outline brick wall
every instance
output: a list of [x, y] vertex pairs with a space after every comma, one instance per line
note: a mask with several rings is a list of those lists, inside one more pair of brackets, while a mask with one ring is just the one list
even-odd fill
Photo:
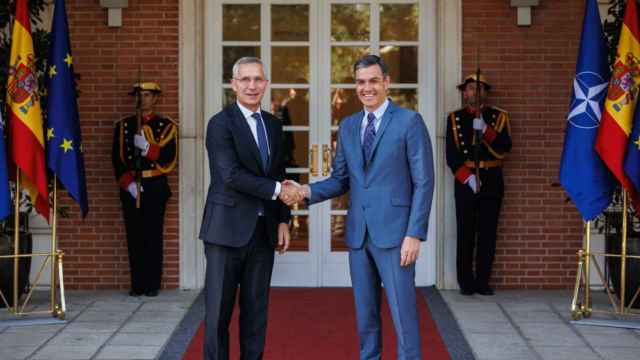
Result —
[[[581, 242], [581, 221], [573, 206], [564, 202], [564, 191], [550, 184], [557, 182], [564, 127], [582, 20], [583, 0], [563, 0], [543, 1], [533, 11], [533, 26], [526, 28], [516, 27], [516, 11], [504, 0], [463, 0], [463, 69], [465, 74], [475, 71], [477, 46], [481, 49], [480, 64], [494, 86], [491, 102], [511, 112], [514, 147], [505, 167], [507, 185], [499, 236], [494, 281], [499, 288], [562, 288], [571, 286], [575, 272], [575, 253]], [[174, 0], [139, 0], [130, 2], [130, 7], [123, 10], [123, 27], [113, 29], [106, 27], [106, 11], [101, 9], [97, 0], [68, 0], [67, 4], [76, 71], [81, 74], [79, 103], [87, 169], [90, 213], [86, 220], [79, 220], [77, 205], [71, 205], [71, 218], [60, 220], [60, 245], [67, 253], [65, 260], [65, 281], [69, 288], [99, 289], [104, 288], [128, 288], [128, 261], [117, 188], [113, 176], [110, 157], [113, 122], [133, 110], [132, 100], [126, 94], [137, 77], [138, 64], [142, 64], [143, 78], [160, 82], [165, 92], [158, 110], [178, 120], [178, 2]], [[169, 204], [165, 227], [165, 264], [164, 287], [178, 287], [178, 174], [171, 176], [171, 184], [174, 194]], [[70, 204], [69, 198], [63, 198], [64, 203]]]
[[503, 0], [464, 0], [463, 5], [463, 70], [465, 74], [474, 72], [476, 65], [476, 47], [480, 48], [480, 66], [493, 84], [492, 103], [510, 111], [512, 124], [513, 149], [505, 165], [506, 191], [500, 225], [493, 282], [499, 288], [565, 288], [573, 285], [576, 265], [576, 251], [581, 245], [581, 220], [573, 205], [565, 203], [565, 195], [562, 189], [550, 185], [558, 182], [559, 163], [562, 149], [565, 122], [579, 42], [584, 6], [584, 0], [565, 0], [541, 1], [541, 5], [532, 9], [533, 25], [529, 27], [516, 27], [516, 10]]
[[[127, 94], [138, 76], [138, 66], [141, 65], [143, 80], [160, 82], [164, 92], [157, 110], [178, 121], [178, 0], [138, 0], [129, 2], [129, 7], [123, 10], [123, 27], [110, 29], [106, 25], [106, 10], [101, 8], [98, 0], [66, 0], [75, 69], [81, 75], [79, 107], [86, 165], [90, 211], [87, 219], [81, 220], [78, 207], [65, 196], [62, 202], [71, 205], [71, 218], [59, 221], [60, 247], [66, 252], [65, 263], [65, 280], [68, 288], [98, 289], [114, 288], [129, 289], [129, 278], [127, 249], [118, 194], [111, 163], [111, 149], [114, 121], [135, 111], [133, 100]], [[164, 287], [175, 288], [179, 283], [178, 234], [178, 178], [177, 173], [169, 178], [173, 194], [168, 206], [165, 227]]]

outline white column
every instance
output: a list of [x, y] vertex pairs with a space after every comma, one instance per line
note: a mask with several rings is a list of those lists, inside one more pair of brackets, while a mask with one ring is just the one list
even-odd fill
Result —
[[204, 259], [202, 242], [197, 238], [206, 194], [204, 187], [206, 165], [204, 146], [205, 119], [203, 90], [204, 86], [204, 64], [203, 43], [205, 34], [204, 27], [204, 0], [180, 1], [179, 72], [179, 116], [180, 126], [179, 149], [179, 198], [180, 289], [192, 289], [202, 287], [204, 282]]
[[438, 227], [437, 239], [438, 243], [437, 249], [438, 253], [437, 262], [438, 266], [436, 283], [439, 288], [448, 289], [457, 288], [456, 271], [456, 223], [453, 182], [453, 178], [450, 170], [446, 165], [445, 156], [446, 114], [460, 107], [460, 95], [456, 87], [461, 77], [462, 61], [462, 0], [438, 0], [438, 47], [439, 51], [438, 64], [438, 111], [439, 117], [436, 138], [434, 142], [435, 153], [438, 158], [436, 163], [439, 168], [436, 172], [441, 176], [436, 182], [436, 202], [438, 206], [436, 213], [437, 224], [444, 224]]

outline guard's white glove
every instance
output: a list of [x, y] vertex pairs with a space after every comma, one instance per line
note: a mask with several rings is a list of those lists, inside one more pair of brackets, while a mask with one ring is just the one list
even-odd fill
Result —
[[466, 184], [471, 188], [474, 194], [478, 193], [477, 184], [477, 180], [475, 175], [470, 175], [467, 179], [465, 183]]
[[135, 147], [136, 147], [142, 151], [142, 155], [145, 157], [149, 149], [150, 144], [149, 143], [144, 135], [145, 134], [135, 134], [134, 137], [134, 143]]
[[482, 131], [483, 135], [486, 130], [487, 126], [483, 119], [481, 118], [474, 118], [473, 121], [473, 126], [474, 130], [478, 131]]
[[[127, 186], [127, 190], [131, 195], [135, 200], [137, 197], [138, 191], [136, 182], [132, 182]], [[142, 192], [144, 191], [142, 186], [140, 186], [140, 191]]]

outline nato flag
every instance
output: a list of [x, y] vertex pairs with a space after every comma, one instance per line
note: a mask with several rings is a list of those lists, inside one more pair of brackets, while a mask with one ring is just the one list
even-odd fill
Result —
[[55, 5], [49, 53], [47, 77], [48, 86], [47, 123], [47, 165], [55, 174], [74, 200], [80, 205], [83, 217], [88, 213], [88, 206], [83, 155], [76, 95], [76, 89], [73, 70], [73, 60], [71, 53], [66, 13], [64, 4], [64, 0], [56, 0]]
[[11, 200], [9, 184], [8, 179], [8, 172], [4, 134], [4, 122], [2, 118], [2, 113], [0, 110], [0, 220], [4, 219], [10, 214], [11, 206]]
[[609, 67], [607, 61], [607, 48], [600, 20], [597, 0], [587, 0], [585, 6], [585, 13], [580, 48], [578, 56], [571, 103], [566, 125], [564, 145], [560, 168], [560, 181], [579, 211], [585, 222], [594, 219], [611, 203], [613, 191], [615, 184], [612, 176], [594, 149], [594, 145], [602, 113], [610, 76]]

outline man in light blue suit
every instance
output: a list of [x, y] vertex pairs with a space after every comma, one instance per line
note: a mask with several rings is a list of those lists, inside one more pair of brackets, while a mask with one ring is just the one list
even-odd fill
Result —
[[305, 196], [313, 204], [350, 192], [350, 205], [347, 216], [346, 243], [349, 248], [350, 273], [354, 292], [360, 348], [360, 359], [380, 359], [382, 347], [380, 312], [382, 283], [386, 293], [398, 340], [398, 359], [421, 359], [420, 339], [415, 286], [415, 262], [418, 256], [421, 242], [425, 240], [433, 192], [434, 180], [431, 141], [420, 113], [399, 107], [386, 97], [390, 80], [386, 64], [376, 55], [367, 55], [358, 60], [354, 66], [357, 94], [365, 109], [346, 118], [340, 123], [337, 150], [331, 175], [328, 179], [300, 188], [298, 199]]

